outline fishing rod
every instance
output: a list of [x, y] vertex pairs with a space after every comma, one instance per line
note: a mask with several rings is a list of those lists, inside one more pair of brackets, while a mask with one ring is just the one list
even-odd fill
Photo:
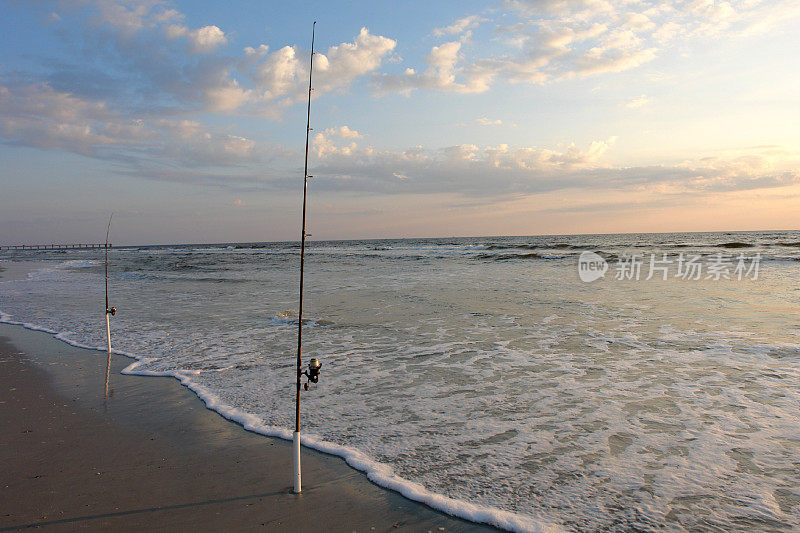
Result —
[[[301, 244], [298, 322], [297, 365], [295, 428], [293, 435], [294, 493], [301, 493], [300, 437], [300, 415], [301, 381], [304, 374], [310, 382], [317, 383], [321, 365], [316, 357], [309, 361], [308, 370], [303, 372], [302, 363], [303, 290], [304, 272], [304, 256], [306, 235], [306, 205], [308, 177], [313, 177], [308, 175], [308, 160], [310, 128], [310, 118], [314, 49], [314, 41], [316, 20], [312, 26], [312, 35], [308, 90], [307, 117], [303, 195]], [[305, 390], [309, 389], [308, 380], [305, 385]]]
[[108, 274], [108, 259], [109, 239], [111, 223], [113, 218], [113, 213], [111, 213], [108, 223], [105, 245], [105, 313], [107, 329], [107, 345], [108, 349], [107, 366], [107, 370], [105, 384], [105, 397], [108, 398], [108, 388], [111, 360], [111, 346], [110, 323], [110, 316], [114, 316], [116, 312], [116, 307], [109, 307]]

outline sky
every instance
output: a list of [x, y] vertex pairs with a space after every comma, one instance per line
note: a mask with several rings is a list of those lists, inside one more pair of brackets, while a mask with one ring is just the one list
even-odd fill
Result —
[[104, 241], [107, 218], [113, 211], [115, 244], [246, 242], [300, 239], [306, 103], [312, 24], [316, 20], [311, 132], [308, 225], [314, 239], [800, 229], [800, 31], [800, 4], [795, 0], [612, 0], [517, 0], [438, 2], [294, 2], [127, 0], [0, 0], [0, 244]]

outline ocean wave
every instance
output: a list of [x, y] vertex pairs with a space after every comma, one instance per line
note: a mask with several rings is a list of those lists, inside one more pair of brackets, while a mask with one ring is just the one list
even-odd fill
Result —
[[481, 253], [474, 256], [475, 259], [481, 260], [504, 261], [534, 259], [549, 259], [553, 257], [547, 257], [535, 252], [531, 252], [529, 253], [503, 253], [493, 254]]
[[[493, 507], [478, 505], [465, 501], [452, 498], [432, 492], [420, 484], [408, 481], [397, 475], [389, 465], [375, 461], [361, 451], [335, 443], [327, 441], [316, 435], [308, 433], [301, 433], [301, 444], [306, 447], [343, 458], [348, 465], [366, 474], [368, 479], [377, 485], [399, 493], [411, 500], [420, 502], [451, 515], [477, 523], [489, 524], [505, 530], [521, 532], [550, 532], [563, 531], [560, 526], [537, 519], [517, 514]], [[148, 376], [168, 376], [176, 378], [180, 383], [195, 393], [205, 404], [207, 408], [240, 425], [246, 430], [259, 434], [291, 441], [294, 437], [291, 430], [266, 424], [257, 416], [227, 404], [209, 389], [192, 379], [195, 373], [179, 371], [173, 372], [155, 372], [136, 368], [145, 361], [136, 361], [123, 370], [122, 374]]]
[[[578, 425], [595, 420], [591, 399], [600, 390], [636, 404], [648, 393], [660, 394], [659, 383], [633, 398], [615, 385], [614, 376], [623, 375], [647, 383], [649, 375], [679, 375], [683, 357], [736, 365], [735, 377], [782, 389], [791, 380], [759, 375], [761, 370], [785, 376], [798, 351], [758, 349], [718, 327], [711, 334], [670, 341], [649, 339], [649, 328], [668, 314], [690, 322], [676, 324], [676, 338], [694, 323], [713, 322], [717, 313], [707, 313], [708, 299], [684, 283], [665, 287], [643, 284], [600, 292], [578, 282], [575, 272], [578, 251], [551, 248], [561, 237], [466, 239], [458, 249], [413, 242], [389, 252], [372, 250], [362, 242], [315, 248], [309, 311], [338, 322], [332, 329], [309, 328], [307, 352], [324, 355], [327, 369], [357, 367], [372, 390], [350, 394], [346, 372], [333, 372], [310, 402], [325, 406], [330, 419], [309, 421], [308, 430], [338, 444], [358, 449], [393, 468], [399, 476], [461, 500], [498, 507], [537, 518], [552, 516], [579, 530], [656, 525], [673, 494], [681, 494], [682, 474], [675, 469], [696, 466], [695, 457], [708, 454], [689, 445], [690, 457], [670, 456], [660, 466], [664, 476], [651, 485], [660, 497], [619, 496], [629, 481], [601, 479], [597, 464], [581, 464], [587, 452], [596, 452], [618, 476], [639, 484], [638, 469], [645, 464], [635, 449], [663, 437], [666, 447], [675, 440], [670, 436], [657, 437], [645, 426], [625, 459], [612, 457], [603, 446], [610, 433], [631, 428], [609, 426], [591, 433], [524, 429], [509, 446], [482, 445], [486, 450], [465, 449], [450, 436], [476, 441], [508, 429], [504, 416], [508, 393], [485, 378], [528, 374], [546, 355], [559, 384], [552, 402], [542, 406], [538, 395], [512, 396], [520, 427], [526, 427], [527, 412], [553, 413], [556, 419], [578, 390], [587, 414], [566, 411], [565, 418]], [[171, 261], [187, 262], [186, 253], [160, 254], [156, 264], [139, 265], [142, 271], [164, 274], [157, 286], [124, 280], [122, 272], [131, 259], [118, 258], [115, 304], [129, 300], [145, 312], [119, 316], [120, 346], [144, 355], [163, 355], [139, 370], [179, 371], [212, 390], [223, 402], [260, 416], [263, 423], [285, 428], [283, 396], [271, 394], [272, 378], [264, 370], [292, 374], [292, 347], [296, 345], [297, 318], [287, 314], [281, 324], [267, 324], [273, 312], [295, 308], [295, 259], [267, 253], [215, 250], [213, 275], [192, 271], [164, 272]], [[82, 317], [67, 306], [63, 317], [48, 307], [54, 294], [64, 295], [64, 304], [87, 302], [93, 306], [102, 294], [102, 266], [91, 270], [68, 270], [44, 277], [41, 287], [9, 287], [9, 311], [29, 322], [76, 331], [66, 337], [101, 344], [93, 315]], [[646, 248], [634, 247], [639, 237], [588, 237], [566, 241], [586, 244], [609, 260], [616, 253], [678, 257], [678, 252], [754, 256], [756, 250], [784, 256], [785, 264], [770, 263], [763, 274], [773, 275], [781, 303], [795, 304], [791, 281], [800, 249], [772, 247], [726, 250], [715, 245], [739, 240], [705, 234], [694, 239], [658, 238]], [[714, 488], [722, 474], [731, 489], [747, 495], [756, 482], [730, 468], [724, 456], [714, 456], [718, 473], [687, 469], [687, 476], [706, 476], [696, 485], [707, 490], [713, 506], [722, 498]], [[253, 286], [176, 284], [189, 277], [222, 275], [253, 278]], [[793, 433], [786, 423], [770, 435], [741, 438], [759, 453], [769, 454], [771, 437]], [[489, 252], [486, 244], [538, 243], [543, 261], [525, 261], [518, 256], [530, 251], [513, 246]], [[736, 389], [723, 375], [702, 376], [701, 390]], [[449, 397], [458, 416], [447, 417], [405, 405], [442, 405]], [[743, 301], [761, 290], [756, 284], [739, 284], [729, 289]], [[205, 365], [212, 356], [220, 367], [239, 363], [225, 372], [191, 367], [200, 355]], [[546, 447], [556, 436], [582, 447], [577, 453]], [[455, 424], [447, 437], [432, 437], [427, 429], [444, 421]], [[694, 384], [679, 376], [669, 387], [687, 398]], [[749, 512], [737, 509], [713, 515], [720, 524]], [[507, 263], [474, 260], [481, 253], [511, 256]], [[724, 420], [727, 414], [692, 402], [680, 405], [681, 409], [704, 409]], [[723, 405], [760, 407], [759, 401], [733, 398]], [[713, 294], [728, 295], [728, 289], [709, 284], [708, 295], [729, 311]], [[528, 455], [506, 459], [519, 446], [539, 446]], [[528, 301], [541, 284], [549, 287], [546, 300]], [[356, 348], [347, 365], [330, 352]], [[191, 308], [177, 316], [170, 308], [176, 297]], [[769, 396], [756, 394], [765, 401], [786, 404], [793, 396]], [[625, 509], [636, 509], [643, 521], [628, 522]], [[662, 421], [691, 420], [691, 416], [663, 414]], [[768, 517], [796, 522], [770, 507]], [[800, 235], [789, 234], [771, 241], [798, 242]], [[764, 405], [765, 421], [781, 410]], [[716, 424], [707, 435], [702, 428], [695, 434], [714, 440]], [[564, 317], [547, 326], [554, 308]], [[744, 242], [761, 242], [770, 238], [747, 235]], [[409, 376], [407, 389], [390, 385]], [[370, 402], [344, 414], [352, 402]], [[460, 424], [464, 418], [489, 428]], [[671, 243], [691, 243], [692, 248], [670, 247]], [[253, 304], [237, 305], [244, 294]], [[549, 475], [558, 476], [558, 483], [547, 485]], [[399, 405], [404, 408], [399, 416], [389, 415]], [[335, 403], [347, 406], [333, 416]], [[763, 308], [764, 323], [774, 315]], [[70, 283], [50, 286], [70, 276]], [[254, 354], [266, 359], [252, 364]], [[545, 261], [557, 254], [566, 259]], [[463, 292], [474, 284], [475, 294]], [[757, 372], [744, 372], [752, 363]]]
[[181, 278], [176, 281], [202, 282], [203, 283], [247, 283], [253, 280], [247, 279], [224, 277], [198, 277], [196, 278], [189, 278], [185, 279]]
[[538, 248], [538, 245], [528, 244], [510, 244], [506, 245], [502, 244], [490, 244], [485, 246], [485, 250], [503, 250], [520, 249], [533, 250]]
[[[563, 531], [563, 527], [553, 523], [489, 506], [475, 504], [436, 493], [419, 484], [402, 478], [388, 465], [374, 460], [361, 451], [328, 441], [312, 433], [302, 433], [301, 444], [306, 447], [343, 458], [349, 466], [366, 474], [367, 478], [377, 485], [396, 492], [411, 500], [419, 502], [456, 517], [476, 523], [489, 524], [508, 531], [538, 533]], [[153, 359], [115, 349], [111, 349], [113, 354], [135, 360], [120, 372], [127, 375], [175, 378], [184, 386], [198, 396], [210, 410], [254, 433], [290, 441], [294, 437], [290, 429], [265, 424], [261, 418], [227, 403], [211, 390], [193, 379], [201, 372], [194, 370], [154, 371], [139, 368]], [[88, 345], [72, 340], [68, 331], [59, 332], [33, 324], [16, 321], [0, 310], [0, 323], [22, 326], [27, 329], [47, 333], [59, 340], [75, 347], [106, 353], [106, 347]]]
[[739, 242], [729, 242], [727, 243], [719, 244], [718, 246], [722, 248], [734, 249], [741, 248], [747, 248], [752, 247], [755, 245], [749, 243]]
[[234, 249], [240, 250], [245, 249], [255, 249], [274, 248], [275, 246], [274, 244], [266, 243], [244, 243], [242, 244], [238, 244], [234, 245]]
[[102, 261], [92, 260], [69, 260], [57, 265], [56, 269], [57, 268], [71, 268], [75, 269], [84, 268], [91, 268], [102, 264]]
[[553, 249], [570, 249], [577, 250], [592, 249], [593, 246], [586, 244], [570, 244], [566, 243], [546, 244], [498, 244], [494, 243], [492, 244], [484, 245], [483, 249], [487, 251], [506, 250], [530, 250]]
[[[288, 310], [286, 310], [278, 313], [269, 319], [269, 324], [274, 325], [297, 325], [298, 323], [297, 312]], [[327, 320], [310, 318], [304, 318], [302, 321], [303, 325], [310, 326], [328, 326], [333, 325], [333, 322]]]

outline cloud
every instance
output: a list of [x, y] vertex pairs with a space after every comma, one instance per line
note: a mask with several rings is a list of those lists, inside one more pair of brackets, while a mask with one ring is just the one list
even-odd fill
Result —
[[729, 151], [723, 155], [711, 156], [682, 162], [677, 167], [689, 170], [694, 176], [689, 188], [693, 190], [712, 191], [730, 191], [789, 186], [800, 182], [800, 176], [798, 152], [771, 146]]
[[359, 139], [364, 137], [357, 131], [352, 129], [345, 125], [337, 128], [329, 128], [325, 130], [325, 135], [334, 135], [338, 136], [343, 139]]
[[[326, 53], [316, 52], [314, 68], [314, 87], [316, 96], [348, 87], [358, 78], [378, 69], [391, 51], [396, 48], [396, 41], [386, 37], [371, 34], [365, 26], [352, 42], [340, 44], [329, 48]], [[286, 46], [271, 53], [263, 44], [259, 49], [247, 48], [245, 53], [258, 61], [254, 68], [253, 77], [262, 102], [277, 102], [284, 106], [305, 98], [308, 80], [309, 53], [296, 47]]]
[[651, 99], [644, 95], [643, 95], [628, 101], [622, 103], [621, 106], [633, 109], [642, 107], [650, 103]]
[[227, 43], [227, 39], [223, 31], [218, 26], [210, 25], [194, 30], [190, 30], [188, 36], [192, 51], [196, 53], [207, 53], [213, 50], [217, 47]]
[[[80, 55], [61, 64], [52, 61], [47, 65], [56, 70], [48, 78], [55, 89], [81, 96], [99, 98], [113, 104], [119, 109], [136, 107], [161, 108], [164, 113], [176, 113], [201, 110], [216, 112], [232, 112], [250, 101], [251, 95], [235, 74], [240, 58], [221, 55], [219, 50], [228, 42], [224, 31], [214, 24], [192, 29], [183, 23], [184, 15], [171, 7], [171, 3], [158, 0], [130, 0], [123, 2], [107, 0], [85, 0], [71, 4], [71, 9], [65, 11], [56, 33], [80, 50]], [[92, 65], [103, 64], [102, 73]]]
[[653, 60], [656, 56], [656, 48], [635, 51], [613, 50], [612, 51], [595, 49], [591, 50], [576, 62], [576, 69], [566, 74], [567, 77], [576, 76], [587, 76], [608, 73], [620, 72], [634, 68]]
[[433, 47], [424, 59], [428, 66], [423, 72], [418, 72], [412, 68], [407, 68], [403, 74], [389, 74], [383, 73], [376, 75], [373, 79], [381, 93], [396, 92], [407, 95], [418, 89], [433, 89], [465, 93], [477, 93], [487, 91], [496, 73], [494, 69], [475, 64], [468, 67], [461, 67], [457, 65], [461, 58], [460, 53], [462, 42], [458, 41], [451, 41]]
[[[675, 164], [640, 167], [613, 166], [606, 157], [618, 141], [614, 136], [580, 147], [572, 145], [556, 149], [502, 144], [481, 146], [465, 144], [436, 148], [417, 146], [402, 150], [382, 150], [361, 142], [365, 134], [342, 124], [315, 134], [311, 144], [312, 170], [319, 190], [388, 194], [451, 194], [488, 201], [503, 197], [567, 190], [645, 191], [649, 194], [695, 194], [785, 187], [800, 183], [800, 152], [778, 146], [758, 146], [728, 151]], [[242, 190], [287, 189], [296, 187], [296, 180], [287, 178], [296, 167], [300, 156], [279, 146], [266, 146], [244, 136], [210, 128], [195, 120], [151, 115], [132, 116], [102, 102], [59, 91], [45, 84], [0, 83], [0, 134], [8, 144], [67, 151], [99, 159], [117, 161], [120, 174], [160, 180], [186, 182]], [[497, 125], [499, 121], [480, 116], [478, 122]]]
[[192, 30], [183, 25], [173, 24], [166, 27], [166, 36], [171, 39], [186, 38], [189, 45], [189, 49], [191, 53], [209, 53], [213, 51], [218, 47], [227, 43], [227, 39], [223, 31], [215, 25], [211, 25]]
[[[459, 92], [486, 92], [497, 80], [544, 85], [570, 79], [606, 75], [636, 69], [679, 47], [685, 51], [714, 39], [729, 39], [762, 33], [800, 16], [800, 6], [793, 0], [779, 0], [772, 2], [747, 1], [678, 0], [674, 3], [597, 0], [506, 0], [505, 9], [497, 11], [493, 19], [497, 41], [506, 48], [488, 56], [470, 56], [456, 43], [442, 43], [432, 48], [423, 70], [411, 65], [402, 73], [375, 75], [379, 93], [395, 92], [407, 95], [418, 89]], [[471, 14], [448, 26], [435, 29], [433, 35], [441, 37], [469, 32], [469, 28], [487, 20]]]
[[455, 35], [463, 33], [468, 30], [478, 26], [482, 22], [486, 19], [476, 15], [470, 15], [457, 20], [452, 25], [434, 29], [432, 34], [438, 36], [449, 35]]
[[[49, 62], [56, 70], [49, 79], [55, 89], [86, 97], [91, 96], [112, 100], [120, 107], [135, 103], [149, 107], [160, 106], [165, 112], [174, 113], [203, 111], [232, 114], [239, 113], [278, 119], [287, 107], [304, 98], [308, 76], [309, 51], [291, 44], [273, 49], [264, 44], [243, 47], [240, 53], [229, 53], [229, 37], [221, 27], [211, 23], [194, 29], [185, 23], [185, 16], [164, 0], [76, 0], [55, 6], [64, 7], [63, 17], [57, 22], [57, 35], [72, 43], [78, 43], [84, 57], [72, 64]], [[339, 43], [315, 54], [315, 96], [335, 91], [345, 91], [361, 77], [378, 70], [396, 46], [396, 40], [373, 34], [363, 27], [352, 41]], [[105, 65], [101, 73], [92, 68], [98, 64]], [[106, 80], [104, 86], [85, 80]]]
[[126, 38], [147, 27], [152, 25], [150, 17], [153, 4], [150, 2], [134, 2], [127, 4], [116, 2], [106, 2], [99, 1], [92, 3], [97, 12], [94, 18], [101, 23], [112, 26], [120, 32], [121, 36]]
[[[119, 163], [120, 172], [167, 179], [196, 175], [201, 183], [209, 183], [224, 175], [237, 176], [229, 181], [243, 181], [243, 169], [253, 164], [274, 161], [283, 173], [292, 162], [286, 159], [287, 150], [278, 144], [264, 145], [245, 135], [219, 127], [205, 125], [193, 118], [200, 113], [233, 113], [277, 117], [290, 104], [305, 97], [309, 53], [298, 46], [286, 46], [272, 50], [267, 44], [244, 48], [238, 56], [220, 53], [228, 39], [223, 30], [213, 24], [194, 29], [184, 24], [185, 17], [168, 3], [158, 0], [129, 0], [124, 2], [85, 0], [56, 5], [63, 10], [58, 20], [50, 16], [52, 23], [60, 25], [56, 34], [75, 45], [83, 53], [63, 62], [53, 60], [42, 64], [46, 81], [30, 82], [38, 76], [16, 73], [0, 81], [0, 143], [49, 150], [59, 150]], [[395, 41], [362, 28], [353, 40], [335, 45], [315, 55], [315, 93], [318, 97], [332, 91], [344, 91], [360, 77], [377, 70], [396, 45]], [[346, 125], [326, 133], [336, 139], [361, 140], [362, 134]], [[193, 169], [210, 167], [205, 176]]]
[[[311, 148], [311, 172], [315, 177], [314, 188], [319, 191], [396, 195], [447, 194], [491, 204], [503, 198], [520, 197], [563, 191], [603, 191], [610, 194], [644, 194], [654, 198], [682, 196], [689, 198], [704, 194], [779, 188], [800, 185], [800, 151], [774, 146], [754, 147], [729, 151], [676, 164], [629, 167], [611, 165], [606, 156], [616, 143], [616, 137], [591, 142], [583, 148], [573, 145], [558, 149], [502, 145], [481, 146], [466, 144], [430, 149], [419, 145], [402, 151], [377, 149], [340, 136], [341, 128], [332, 128], [313, 136]], [[134, 161], [131, 169], [119, 173], [163, 181], [186, 182], [243, 191], [296, 189], [298, 180], [289, 177], [298, 159], [297, 154], [274, 151], [268, 170], [244, 163], [257, 162], [263, 153], [250, 140], [206, 132], [196, 122], [186, 121], [157, 125], [162, 133], [177, 139], [168, 155], [171, 160], [195, 161], [180, 168], [165, 164], [140, 166]], [[212, 170], [202, 163], [202, 156], [219, 161], [221, 151], [225, 151], [234, 167]]]
[[210, 111], [219, 111], [224, 112], [233, 111], [239, 108], [251, 99], [252, 91], [240, 89], [237, 80], [231, 80], [227, 83], [222, 85], [212, 86], [207, 88], [204, 93], [204, 99]]
[[319, 134], [313, 139], [312, 152], [314, 158], [312, 164], [316, 187], [329, 190], [395, 194], [454, 193], [467, 197], [483, 197], [489, 199], [512, 195], [525, 195], [571, 189], [582, 190], [647, 191], [653, 194], [670, 194], [731, 191], [781, 187], [800, 183], [800, 174], [796, 165], [800, 160], [800, 152], [769, 147], [738, 150], [716, 156], [669, 165], [638, 167], [613, 166], [606, 160], [606, 153], [616, 144], [616, 137], [593, 142], [584, 148], [571, 145], [559, 150], [530, 147], [514, 147], [507, 145], [481, 146], [465, 144], [430, 150], [418, 145], [403, 151], [381, 150], [353, 142], [339, 143], [329, 136]]
[[112, 111], [102, 102], [93, 102], [65, 93], [58, 92], [45, 84], [27, 86], [10, 86], [0, 85], [0, 135], [14, 143], [22, 145], [53, 149], [62, 149], [85, 155], [96, 154], [100, 148], [115, 145], [124, 145], [151, 137], [149, 133], [140, 122], [126, 120]]
[[[800, 15], [800, 9], [794, 0], [718, 2], [707, 0], [682, 0], [672, 3], [595, 0], [507, 0], [502, 9], [461, 17], [450, 25], [434, 29], [431, 35], [447, 39], [430, 47], [421, 64], [383, 71], [388, 62], [400, 61], [395, 40], [363, 29], [351, 40], [317, 53], [315, 64], [316, 96], [347, 90], [362, 77], [370, 77], [378, 94], [397, 93], [408, 95], [417, 90], [469, 93], [487, 92], [496, 82], [547, 84], [575, 78], [606, 75], [640, 68], [675, 47], [695, 46], [707, 40], [761, 33]], [[49, 79], [55, 88], [82, 95], [82, 90], [106, 91], [102, 96], [108, 99], [112, 90], [123, 90], [147, 103], [188, 110], [246, 114], [279, 119], [287, 108], [305, 97], [310, 52], [295, 44], [272, 48], [263, 43], [244, 47], [239, 54], [229, 54], [228, 37], [222, 28], [211, 23], [194, 29], [185, 24], [185, 16], [165, 0], [83, 0], [54, 6], [72, 5], [72, 15], [52, 21], [62, 35], [84, 32], [86, 60], [79, 64], [65, 65]], [[482, 48], [469, 46], [468, 36], [472, 28], [485, 23], [493, 23], [496, 36], [492, 54], [480, 55]], [[114, 65], [99, 77], [85, 74], [99, 61]], [[99, 80], [104, 76], [110, 79], [106, 87], [85, 80]], [[109, 50], [118, 56], [109, 60]]]
[[[47, 81], [29, 82], [36, 74], [14, 75], [0, 82], [0, 137], [8, 144], [66, 151], [118, 163], [119, 172], [156, 179], [243, 188], [285, 188], [297, 183], [285, 178], [302, 158], [279, 145], [268, 145], [232, 129], [206, 126], [195, 118], [207, 112], [278, 117], [285, 108], [306, 97], [309, 54], [303, 47], [256, 44], [232, 53], [225, 31], [213, 24], [193, 29], [186, 25], [183, 14], [159, 0], [117, 2], [88, 0], [76, 3], [76, 11], [52, 22], [64, 36], [84, 35], [80, 48], [85, 54], [70, 64], [42, 63], [42, 70], [52, 69]], [[646, 3], [593, 0], [544, 0], [507, 3], [512, 12], [496, 16], [498, 54], [475, 58], [469, 42], [450, 38], [429, 47], [419, 70], [411, 66], [392, 74], [381, 71], [398, 46], [396, 41], [363, 28], [353, 38], [318, 53], [314, 59], [316, 96], [347, 90], [361, 79], [372, 79], [380, 92], [410, 93], [421, 89], [466, 93], [486, 92], [499, 79], [517, 83], [546, 83], [637, 68], [673, 47], [708, 30], [713, 38], [753, 31], [756, 16], [764, 14], [764, 4], [749, 1], [716, 6], [709, 2]], [[612, 166], [606, 158], [616, 143], [613, 137], [583, 145], [554, 148], [496, 145], [417, 146], [402, 150], [383, 150], [365, 143], [363, 133], [343, 124], [314, 134], [312, 149], [317, 185], [323, 189], [412, 194], [455, 192], [468, 197], [528, 194], [574, 188], [682, 192], [727, 191], [786, 186], [798, 182], [798, 153], [762, 147], [673, 164], [636, 167]], [[438, 30], [437, 36], [464, 34], [481, 21], [473, 15]], [[471, 123], [486, 126], [508, 125], [496, 118], [483, 116]], [[620, 105], [636, 108], [650, 101], [644, 94]]]
[[215, 131], [191, 120], [178, 120], [146, 115], [130, 116], [111, 108], [104, 102], [93, 101], [68, 93], [56, 91], [47, 84], [27, 85], [0, 85], [0, 134], [7, 143], [44, 149], [58, 149], [95, 158], [118, 160], [129, 164], [146, 165], [150, 159], [156, 164], [169, 164], [226, 166], [243, 164], [261, 156], [255, 142], [244, 137]]

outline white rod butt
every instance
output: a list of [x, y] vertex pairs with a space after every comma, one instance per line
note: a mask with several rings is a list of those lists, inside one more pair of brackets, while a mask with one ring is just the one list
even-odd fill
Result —
[[110, 314], [106, 313], [107, 331], [107, 338], [108, 352], [110, 355], [111, 351], [111, 347], [110, 326], [110, 320], [109, 315]]
[[294, 493], [301, 493], [301, 476], [300, 453], [300, 433], [296, 431], [293, 434], [293, 445], [294, 485]]

